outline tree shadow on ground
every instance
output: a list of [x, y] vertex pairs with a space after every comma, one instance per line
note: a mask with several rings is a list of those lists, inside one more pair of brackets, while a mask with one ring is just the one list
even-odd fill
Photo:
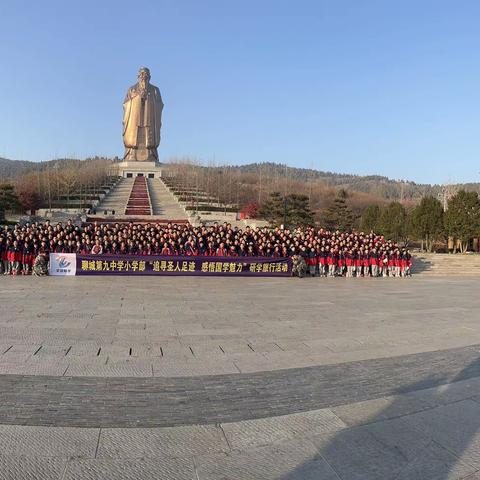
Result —
[[[348, 424], [348, 428], [335, 433], [318, 435], [310, 439], [319, 453], [283, 476], [282, 480], [428, 480], [479, 479], [475, 474], [480, 468], [480, 397], [478, 388], [467, 391], [472, 382], [478, 387], [478, 378], [470, 378], [469, 372], [477, 371], [479, 364], [478, 360], [466, 367], [453, 378], [444, 378], [441, 386], [424, 390], [428, 380], [403, 386], [394, 396], [333, 408], [334, 412]], [[469, 377], [469, 381], [457, 383]]]
[[433, 266], [433, 262], [425, 259], [414, 256], [413, 258], [412, 271], [413, 274], [431, 271]]

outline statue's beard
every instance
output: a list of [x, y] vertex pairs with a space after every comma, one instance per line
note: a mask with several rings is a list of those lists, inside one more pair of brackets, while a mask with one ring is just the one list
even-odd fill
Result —
[[144, 80], [139, 80], [139, 92], [142, 98], [145, 98], [147, 94], [148, 86], [148, 82]]

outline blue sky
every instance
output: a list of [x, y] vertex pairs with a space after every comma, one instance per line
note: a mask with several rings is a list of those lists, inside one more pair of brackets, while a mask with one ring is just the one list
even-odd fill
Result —
[[40, 1], [0, 1], [0, 88], [2, 98], [0, 114], [0, 156], [39, 161], [61, 156], [124, 155], [121, 134], [122, 101], [128, 87], [134, 83], [139, 66], [149, 66], [153, 83], [159, 87], [165, 102], [160, 159], [189, 156], [207, 162], [239, 164], [260, 161], [271, 161], [338, 172], [377, 174], [423, 182], [480, 181], [480, 1], [411, 0], [287, 1], [278, 0], [206, 1]]

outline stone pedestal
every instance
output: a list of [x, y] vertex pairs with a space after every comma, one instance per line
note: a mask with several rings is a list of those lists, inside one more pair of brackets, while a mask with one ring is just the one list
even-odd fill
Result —
[[138, 176], [143, 176], [147, 178], [160, 178], [162, 169], [158, 163], [151, 161], [126, 161], [118, 164], [118, 175], [127, 178], [134, 178]]

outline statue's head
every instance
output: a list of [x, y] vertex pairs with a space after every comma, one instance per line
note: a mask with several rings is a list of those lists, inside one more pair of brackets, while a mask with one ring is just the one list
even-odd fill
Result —
[[139, 82], [148, 84], [150, 79], [150, 72], [148, 68], [144, 67], [142, 67], [141, 69], [140, 67], [138, 74], [138, 78]]

